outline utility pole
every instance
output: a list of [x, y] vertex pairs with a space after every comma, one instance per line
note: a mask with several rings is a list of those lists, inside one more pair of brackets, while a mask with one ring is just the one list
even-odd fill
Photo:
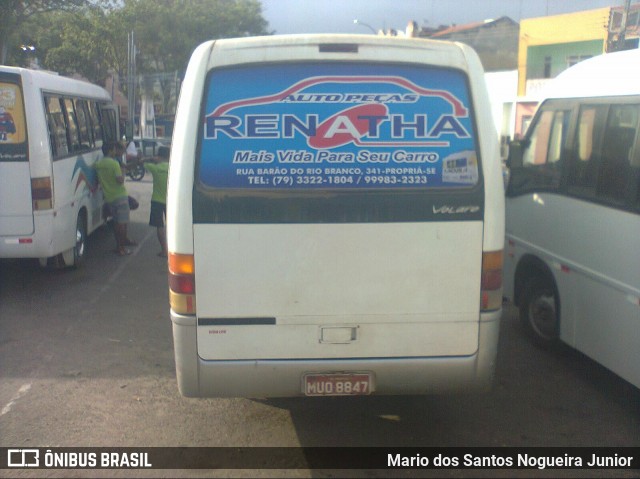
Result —
[[616, 43], [617, 43], [615, 50], [617, 51], [621, 51], [625, 49], [624, 47], [626, 39], [626, 35], [627, 21], [629, 15], [631, 0], [626, 0], [625, 9], [623, 13], [621, 25], [621, 30]]
[[134, 33], [133, 31], [128, 34], [128, 74], [127, 79], [128, 113], [126, 134], [133, 136], [134, 132], [135, 118], [135, 104], [136, 106], [135, 97], [136, 75], [136, 61], [137, 51], [135, 43]]

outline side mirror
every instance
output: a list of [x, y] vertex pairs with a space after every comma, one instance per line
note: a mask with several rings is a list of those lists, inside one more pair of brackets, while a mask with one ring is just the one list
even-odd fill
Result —
[[511, 169], [512, 168], [517, 168], [522, 167], [523, 162], [523, 158], [524, 152], [529, 145], [531, 140], [526, 139], [522, 139], [511, 142], [509, 148], [509, 152], [507, 162], [507, 167]]
[[510, 174], [510, 172], [507, 166], [506, 167], [506, 162], [502, 162], [502, 170], [503, 184], [504, 190], [506, 193], [509, 184]]
[[525, 151], [530, 145], [531, 141], [527, 138], [514, 141], [510, 144], [508, 158], [506, 163], [507, 169], [505, 177], [505, 192], [507, 197], [513, 196], [517, 194], [519, 190], [529, 182], [529, 172], [523, 166], [523, 160]]

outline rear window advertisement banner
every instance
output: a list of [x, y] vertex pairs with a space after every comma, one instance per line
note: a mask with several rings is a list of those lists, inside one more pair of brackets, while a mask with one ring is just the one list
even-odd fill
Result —
[[430, 187], [470, 187], [478, 182], [478, 162], [466, 79], [463, 73], [454, 70], [409, 66], [390, 66], [354, 64], [291, 64], [243, 68], [214, 70], [209, 78], [199, 165], [199, 178], [202, 186], [213, 188], [272, 189], [364, 189]]
[[0, 82], [0, 143], [9, 144], [15, 144], [22, 143], [26, 140], [23, 106], [20, 87], [16, 84]]

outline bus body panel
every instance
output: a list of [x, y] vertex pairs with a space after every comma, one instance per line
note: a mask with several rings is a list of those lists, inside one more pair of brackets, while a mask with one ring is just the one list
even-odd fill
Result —
[[13, 235], [29, 235], [33, 233], [33, 223], [31, 193], [31, 179], [27, 138], [27, 132], [32, 126], [27, 124], [31, 118], [25, 117], [25, 107], [29, 105], [29, 98], [24, 98], [22, 86], [23, 81], [20, 75], [14, 72], [4, 73], [0, 77], [0, 86], [2, 93], [0, 100], [0, 144], [10, 144], [6, 151], [2, 151], [0, 158], [0, 177], [3, 181], [3, 186], [0, 190], [0, 236]]
[[[637, 251], [637, 239], [640, 234], [640, 91], [636, 80], [640, 70], [640, 51], [634, 50], [604, 55], [582, 62], [563, 73], [549, 86], [547, 99], [540, 105], [525, 142], [529, 142], [541, 127], [545, 113], [562, 111], [565, 117], [559, 158], [555, 167], [546, 169], [556, 178], [554, 185], [535, 186], [543, 174], [544, 162], [539, 165], [540, 173], [535, 172], [535, 166], [512, 168], [512, 181], [524, 178], [531, 182], [509, 187], [506, 208], [506, 244], [504, 269], [505, 277], [504, 289], [506, 297], [520, 304], [530, 264], [539, 264], [554, 281], [559, 303], [559, 339], [585, 354], [636, 386], [640, 386], [640, 261]], [[620, 120], [635, 131], [633, 140], [619, 159], [620, 142], [607, 140], [618, 119], [614, 113], [625, 108], [636, 112]], [[623, 176], [629, 194], [625, 194], [624, 188], [609, 189], [604, 187], [617, 171], [606, 168], [605, 161], [619, 161], [626, 171]], [[582, 162], [596, 163], [589, 176], [580, 174]], [[592, 120], [601, 113], [602, 121]], [[602, 112], [591, 116], [591, 110]]]
[[277, 360], [243, 360], [209, 361], [199, 357], [196, 338], [198, 326], [195, 317], [178, 315], [172, 311], [171, 316], [178, 388], [184, 397], [257, 397], [288, 397], [301, 395], [302, 378], [305, 373], [313, 372], [375, 371], [375, 393], [389, 395], [436, 394], [473, 390], [486, 391], [491, 385], [495, 368], [501, 311], [482, 313], [478, 328], [478, 353], [469, 356], [449, 357], [379, 358], [345, 359], [337, 358]]
[[34, 223], [32, 207], [31, 190], [31, 176], [28, 162], [0, 162], [0, 178], [11, 178], [15, 180], [15, 184], [20, 185], [28, 185], [27, 188], [17, 188], [10, 185], [3, 186], [0, 190], [0, 236], [27, 235], [31, 235], [34, 230]]
[[[173, 137], [167, 203], [168, 246], [170, 253], [194, 258], [195, 316], [171, 312], [178, 384], [184, 396], [303, 396], [303, 374], [367, 372], [372, 378], [372, 392], [383, 394], [430, 393], [488, 386], [494, 371], [500, 311], [480, 312], [483, 253], [502, 250], [504, 238], [503, 190], [498, 150], [480, 61], [470, 49], [458, 44], [349, 35], [315, 35], [223, 40], [203, 44], [194, 51], [184, 80]], [[355, 82], [367, 82], [365, 75], [375, 75], [379, 83], [398, 85], [423, 68], [451, 72], [464, 80], [469, 116], [462, 127], [445, 115], [446, 130], [470, 131], [479, 171], [467, 188], [452, 188], [443, 181], [439, 188], [385, 189], [385, 185], [355, 185], [377, 166], [351, 163], [362, 168], [359, 179], [352, 175], [352, 185], [328, 185], [326, 169], [317, 177], [325, 185], [315, 189], [289, 165], [283, 175], [259, 172], [253, 160], [282, 165], [295, 154], [349, 153], [349, 145], [312, 146], [280, 146], [301, 133], [327, 126], [326, 139], [346, 133], [356, 142], [354, 115], [346, 107], [338, 117], [312, 103], [292, 120], [287, 109], [259, 110], [283, 90], [302, 98], [319, 85], [327, 85], [324, 93], [337, 93], [354, 78], [353, 67], [365, 72]], [[406, 107], [399, 130], [410, 121], [436, 123], [439, 114]], [[377, 110], [364, 112], [369, 131], [359, 141], [389, 139], [376, 130], [375, 116], [383, 114]], [[242, 135], [246, 140], [236, 142], [235, 163], [248, 163], [231, 168], [225, 158], [211, 159]], [[295, 72], [298, 64], [311, 73], [306, 77], [296, 77], [281, 87], [272, 85]], [[436, 92], [434, 102], [451, 99], [444, 86]], [[291, 196], [278, 181], [294, 183], [302, 178]], [[237, 90], [237, 98], [207, 99], [207, 95], [225, 95]], [[215, 147], [200, 144], [203, 134], [218, 142]], [[397, 74], [386, 75], [390, 64], [398, 65]], [[263, 135], [265, 143], [259, 147], [254, 137]], [[287, 74], [278, 79], [278, 64]], [[436, 131], [430, 141], [443, 140]], [[321, 164], [325, 157], [305, 162]], [[249, 176], [264, 176], [254, 184]], [[248, 74], [232, 76], [242, 68]]]
[[[97, 109], [112, 102], [105, 89], [86, 82], [75, 80], [44, 72], [3, 66], [0, 70], [0, 84], [3, 94], [4, 108], [21, 116], [21, 129], [0, 143], [0, 170], [3, 186], [0, 190], [0, 257], [45, 259], [70, 250], [76, 245], [76, 224], [81, 214], [86, 221], [86, 233], [90, 234], [103, 223], [102, 213], [103, 195], [97, 183], [93, 165], [102, 155], [100, 149], [101, 141], [91, 132], [92, 144], [81, 144], [83, 140], [78, 137], [77, 142], [81, 149], [64, 154], [55, 155], [52, 143], [55, 132], [51, 132], [52, 125], [48, 122], [44, 98], [66, 99], [76, 102], [87, 102]], [[49, 185], [48, 205], [41, 205], [34, 209], [38, 195], [33, 192], [33, 182], [44, 181]], [[106, 131], [106, 125], [90, 125], [94, 128], [104, 128], [104, 133], [117, 136], [117, 132]], [[21, 135], [18, 139], [22, 146], [11, 145], [16, 141], [15, 135]], [[74, 112], [73, 119], [78, 118]]]
[[[523, 257], [533, 255], [548, 265], [561, 296], [560, 340], [586, 354], [633, 384], [640, 384], [640, 353], [638, 333], [640, 326], [640, 264], [638, 259], [620, 252], [634, 252], [636, 240], [640, 234], [640, 222], [635, 214], [554, 194], [539, 193], [534, 200], [533, 195], [525, 195], [510, 199], [507, 204], [507, 260], [505, 264], [505, 295], [513, 300], [515, 271]], [[596, 235], [595, 229], [602, 231]]]
[[[197, 295], [197, 309], [200, 324], [205, 324], [207, 319], [224, 319], [198, 331], [199, 354], [204, 359], [246, 359], [320, 357], [359, 357], [438, 356], [471, 355], [477, 351], [478, 307], [480, 300], [480, 264], [482, 237], [482, 222], [449, 222], [443, 223], [401, 223], [393, 226], [367, 223], [339, 225], [196, 225], [194, 232], [196, 256], [196, 284], [208, 284], [207, 294]], [[234, 318], [273, 318], [273, 324], [234, 325]]]

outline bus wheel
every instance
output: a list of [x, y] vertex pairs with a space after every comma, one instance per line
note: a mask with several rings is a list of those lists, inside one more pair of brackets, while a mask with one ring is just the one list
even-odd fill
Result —
[[80, 266], [84, 263], [85, 256], [86, 240], [86, 226], [83, 214], [78, 215], [76, 230], [76, 243], [73, 249], [73, 264], [69, 265], [76, 268]]
[[65, 253], [60, 253], [56, 255], [48, 258], [47, 257], [46, 264], [47, 268], [53, 270], [57, 270], [65, 268]]
[[77, 220], [76, 226], [75, 241], [75, 246], [60, 254], [64, 266], [75, 268], [80, 267], [84, 262], [86, 243], [86, 226], [83, 214], [79, 214]]
[[558, 303], [554, 286], [551, 281], [541, 276], [532, 276], [525, 284], [523, 291], [519, 314], [522, 323], [525, 329], [536, 345], [547, 349], [557, 346], [559, 339], [559, 324]]
[[138, 164], [134, 166], [133, 165], [132, 169], [128, 170], [127, 173], [132, 180], [137, 181], [141, 181], [145, 175], [145, 169], [143, 165], [142, 164]]

